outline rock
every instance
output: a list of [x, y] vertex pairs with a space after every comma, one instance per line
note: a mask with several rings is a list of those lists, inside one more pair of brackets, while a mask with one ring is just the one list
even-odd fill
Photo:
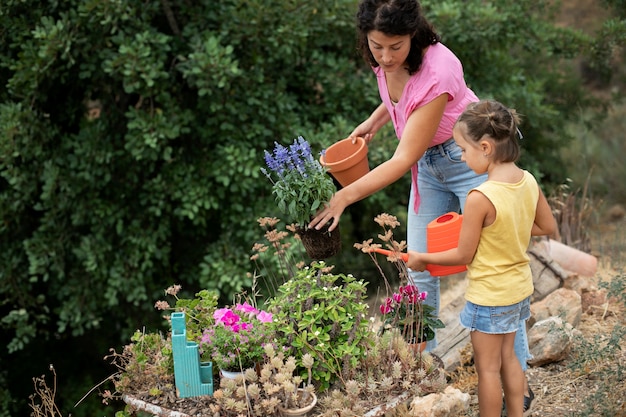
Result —
[[531, 304], [531, 313], [532, 319], [529, 324], [531, 325], [536, 322], [540, 322], [552, 316], [557, 316], [562, 318], [574, 328], [579, 325], [582, 314], [582, 307], [581, 296], [575, 291], [564, 288], [559, 288], [547, 296], [541, 301]]
[[536, 323], [528, 330], [528, 338], [532, 359], [528, 361], [529, 365], [534, 367], [543, 365], [548, 363], [557, 362], [565, 358], [569, 352], [571, 347], [574, 333], [573, 328], [569, 323], [565, 322], [559, 317], [551, 317]]
[[582, 311], [588, 313], [593, 314], [594, 312], [593, 307], [604, 315], [606, 314], [607, 304], [607, 291], [604, 289], [600, 290], [592, 290], [583, 292], [581, 296], [582, 304]]
[[563, 287], [569, 289], [573, 290], [577, 292], [582, 295], [585, 292], [590, 291], [594, 289], [594, 284], [592, 282], [592, 278], [588, 277], [580, 276], [575, 274], [565, 281]]
[[444, 417], [460, 415], [469, 408], [470, 399], [470, 395], [448, 385], [442, 393], [430, 394], [423, 397], [416, 397], [411, 403], [409, 413], [410, 416], [428, 417]]
[[564, 281], [573, 274], [565, 270], [558, 264], [552, 260], [550, 256], [547, 252], [545, 244], [540, 241], [534, 241], [531, 245], [528, 252], [530, 259], [530, 265], [533, 278], [534, 292], [531, 299], [533, 303], [540, 300], [558, 288], [562, 286]]

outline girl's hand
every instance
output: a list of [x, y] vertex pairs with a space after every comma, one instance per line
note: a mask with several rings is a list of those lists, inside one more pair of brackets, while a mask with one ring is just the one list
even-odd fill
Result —
[[423, 254], [415, 251], [410, 250], [408, 251], [409, 259], [407, 263], [406, 262], [407, 266], [412, 270], [416, 271], [420, 271], [420, 272], [425, 270], [427, 265], [423, 258]]

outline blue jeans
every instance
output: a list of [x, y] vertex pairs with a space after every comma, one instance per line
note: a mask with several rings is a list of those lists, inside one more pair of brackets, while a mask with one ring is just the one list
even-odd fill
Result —
[[515, 353], [521, 365], [523, 372], [527, 371], [528, 365], [527, 360], [533, 359], [529, 349], [526, 327], [526, 321], [520, 321], [518, 329], [515, 336], [514, 347]]
[[[412, 188], [409, 203], [407, 223], [407, 241], [408, 249], [423, 252], [427, 252], [426, 235], [426, 229], [429, 222], [448, 212], [460, 212], [465, 203], [467, 193], [472, 189], [483, 183], [487, 178], [486, 174], [477, 176], [461, 159], [461, 150], [451, 138], [444, 143], [428, 149], [418, 163], [418, 185], [420, 197], [420, 205], [417, 215], [413, 208], [415, 190]], [[409, 270], [409, 277], [420, 291], [427, 291], [428, 295], [425, 302], [435, 308], [435, 313], [439, 314], [440, 302], [440, 282], [438, 277], [432, 277], [428, 271], [419, 272]], [[430, 351], [437, 346], [437, 338], [427, 343], [426, 351]]]

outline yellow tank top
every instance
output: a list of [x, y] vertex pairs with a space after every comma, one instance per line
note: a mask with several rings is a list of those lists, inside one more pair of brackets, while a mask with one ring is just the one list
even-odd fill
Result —
[[538, 184], [530, 172], [524, 171], [524, 176], [519, 183], [508, 183], [487, 181], [469, 192], [478, 191], [487, 197], [495, 207], [496, 217], [494, 223], [483, 228], [477, 250], [473, 260], [468, 266], [467, 276], [469, 280], [465, 298], [472, 303], [484, 306], [503, 306], [515, 304], [532, 295], [534, 288], [527, 250], [530, 243], [532, 226], [534, 221], [539, 194]]

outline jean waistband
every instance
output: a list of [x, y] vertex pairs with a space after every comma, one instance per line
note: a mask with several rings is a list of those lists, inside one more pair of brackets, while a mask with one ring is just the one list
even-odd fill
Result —
[[426, 150], [426, 153], [435, 152], [439, 153], [443, 155], [445, 154], [444, 148], [449, 145], [455, 142], [453, 138], [450, 138], [444, 142], [434, 146], [430, 147]]

